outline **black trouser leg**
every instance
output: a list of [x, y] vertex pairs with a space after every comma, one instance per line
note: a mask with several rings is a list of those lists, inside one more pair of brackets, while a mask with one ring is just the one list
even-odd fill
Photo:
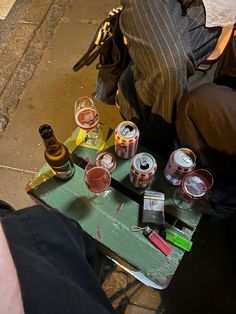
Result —
[[3, 217], [8, 214], [15, 210], [11, 205], [6, 202], [2, 200], [0, 200], [0, 217]]

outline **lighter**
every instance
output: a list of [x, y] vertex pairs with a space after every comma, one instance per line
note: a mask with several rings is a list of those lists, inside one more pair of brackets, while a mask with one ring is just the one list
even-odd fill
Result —
[[173, 244], [177, 246], [186, 251], [190, 251], [190, 250], [192, 246], [192, 242], [189, 240], [180, 235], [173, 231], [169, 229], [166, 229], [166, 237], [167, 241], [168, 241]]
[[144, 236], [146, 236], [150, 241], [153, 244], [162, 252], [167, 256], [172, 252], [172, 248], [167, 244], [161, 236], [157, 234], [154, 230], [149, 227], [146, 227], [143, 232]]

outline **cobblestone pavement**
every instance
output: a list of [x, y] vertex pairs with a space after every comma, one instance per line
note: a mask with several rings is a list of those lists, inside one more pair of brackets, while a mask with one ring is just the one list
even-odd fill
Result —
[[0, 133], [4, 132], [10, 117], [14, 112], [18, 106], [19, 100], [27, 84], [33, 75], [35, 70], [41, 59], [43, 52], [47, 45], [70, 2], [69, 0], [25, 0], [16, 2], [6, 19], [0, 22], [0, 112]]

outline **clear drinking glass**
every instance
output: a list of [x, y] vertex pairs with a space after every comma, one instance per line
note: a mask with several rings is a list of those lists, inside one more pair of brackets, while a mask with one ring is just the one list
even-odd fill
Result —
[[98, 203], [102, 203], [108, 199], [109, 199], [111, 191], [110, 188], [111, 181], [111, 177], [110, 172], [106, 168], [92, 163], [88, 163], [85, 169], [85, 182], [89, 191], [89, 197], [92, 202]]
[[115, 170], [116, 166], [116, 161], [115, 157], [111, 153], [104, 151], [105, 152], [100, 152], [97, 154], [95, 162], [97, 166], [100, 166], [106, 168], [111, 173]]
[[206, 197], [214, 182], [214, 180], [210, 172], [204, 169], [197, 169], [190, 172], [184, 176], [179, 187], [174, 191], [173, 196], [173, 201], [176, 206], [182, 209], [190, 209], [193, 205], [196, 200], [202, 199]]
[[75, 102], [74, 109], [75, 121], [76, 123], [81, 129], [86, 131], [85, 135], [83, 139], [86, 144], [91, 145], [96, 145], [98, 141], [99, 137], [99, 129], [98, 125], [99, 121], [99, 115], [97, 110], [92, 99], [86, 96], [83, 96], [78, 98]]

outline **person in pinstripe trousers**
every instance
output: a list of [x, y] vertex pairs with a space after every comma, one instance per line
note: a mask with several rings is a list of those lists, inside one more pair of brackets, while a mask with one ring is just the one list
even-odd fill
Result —
[[121, 75], [118, 86], [117, 102], [120, 107], [120, 112], [124, 119], [136, 122], [142, 133], [141, 141], [147, 145], [159, 152], [168, 153], [174, 149], [175, 135], [174, 127], [175, 115], [175, 108], [183, 96], [188, 90], [188, 78], [194, 74], [198, 65], [207, 58], [215, 46], [221, 30], [221, 27], [205, 28], [205, 11], [201, 0], [120, 0], [123, 10], [120, 19], [120, 25], [122, 33], [127, 39], [129, 52], [132, 59], [131, 63]]

